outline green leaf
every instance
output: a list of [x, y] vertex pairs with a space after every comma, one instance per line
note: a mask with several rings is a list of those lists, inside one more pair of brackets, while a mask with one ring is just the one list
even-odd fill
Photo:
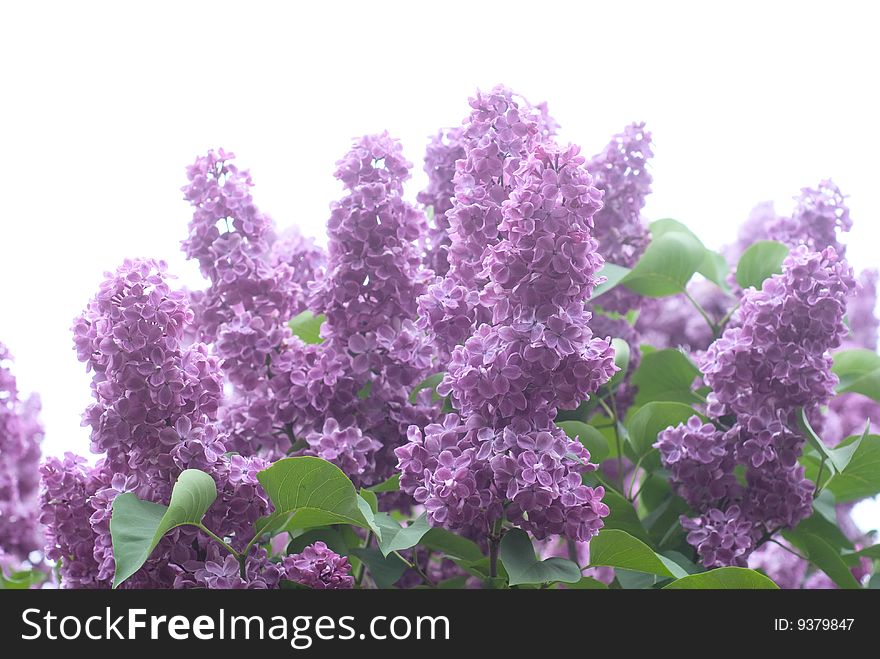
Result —
[[[676, 402], [651, 402], [639, 408], [628, 420], [626, 424], [629, 440], [637, 456], [645, 456], [649, 453], [656, 450], [653, 446], [657, 439], [657, 435], [668, 427], [687, 422], [690, 417], [695, 415], [705, 420], [705, 418], [688, 405]], [[659, 458], [652, 464], [659, 465]]]
[[453, 577], [439, 582], [435, 585], [439, 589], [465, 589], [469, 578], [466, 574], [461, 576]]
[[377, 493], [399, 491], [399, 486], [400, 474], [396, 473], [383, 482], [368, 488], [371, 491]]
[[483, 554], [478, 545], [470, 540], [438, 527], [433, 527], [421, 538], [420, 545], [434, 551], [440, 552], [447, 556], [461, 559], [465, 561], [476, 562], [484, 558]]
[[870, 350], [864, 349], [854, 349], [837, 352], [833, 356], [832, 372], [838, 376], [839, 382], [836, 388], [838, 393], [855, 392], [866, 396], [880, 403], [880, 355]]
[[334, 524], [348, 524], [375, 531], [377, 535], [381, 534], [372, 519], [371, 508], [358, 494], [348, 477], [335, 465], [319, 458], [307, 456], [280, 459], [256, 476], [275, 507], [274, 518], [288, 517], [285, 529], [304, 529]]
[[591, 461], [597, 463], [603, 461], [609, 455], [609, 445], [607, 440], [603, 434], [591, 425], [578, 421], [559, 421], [555, 424], [563, 429], [570, 438], [578, 440], [585, 446], [590, 453]]
[[841, 557], [848, 566], [853, 567], [857, 566], [860, 562], [861, 558], [866, 557], [875, 560], [880, 560], [880, 545], [873, 545], [858, 551], [843, 553]]
[[427, 388], [432, 389], [432, 400], [436, 402], [442, 399], [436, 392], [436, 388], [442, 381], [446, 373], [435, 373], [422, 381], [411, 391], [409, 398], [409, 402], [415, 405], [419, 392]]
[[339, 529], [331, 527], [321, 527], [308, 530], [298, 535], [289, 542], [286, 549], [286, 554], [293, 554], [302, 552], [306, 546], [313, 544], [318, 541], [324, 542], [330, 549], [339, 554], [345, 556], [349, 554], [349, 545], [342, 534]]
[[357, 393], [358, 398], [362, 400], [368, 399], [372, 391], [373, 383], [372, 381], [368, 381]]
[[[818, 504], [818, 498], [814, 502], [814, 511], [811, 516], [801, 521], [793, 531], [796, 534], [808, 533], [823, 538], [829, 545], [838, 550], [852, 550], [853, 546], [852, 542], [843, 534], [838, 525], [836, 514], [832, 511], [832, 516], [826, 516], [821, 510], [822, 504]], [[823, 496], [829, 494], [827, 490], [822, 492]]]
[[541, 561], [537, 559], [531, 540], [525, 531], [516, 528], [508, 531], [501, 540], [499, 548], [499, 558], [508, 573], [509, 585], [554, 583], [552, 582], [577, 583], [581, 578], [581, 571], [577, 564], [569, 560], [555, 557]]
[[625, 340], [618, 338], [612, 338], [611, 343], [615, 352], [614, 362], [619, 369], [612, 377], [606, 385], [607, 387], [612, 388], [626, 377], [630, 361], [630, 349], [629, 345]]
[[773, 275], [782, 273], [782, 262], [789, 253], [789, 248], [781, 243], [769, 240], [763, 240], [754, 243], [743, 253], [737, 265], [736, 274], [736, 281], [743, 290], [752, 287], [760, 290], [764, 281]]
[[392, 552], [405, 550], [417, 545], [429, 528], [425, 512], [406, 527], [402, 527], [399, 523], [385, 513], [377, 513], [375, 517], [377, 524], [382, 530], [379, 546], [382, 553], [386, 557]]
[[359, 494], [367, 503], [371, 511], [374, 515], [378, 512], [378, 500], [377, 496], [374, 491], [367, 489], [361, 488]]
[[825, 458], [825, 468], [833, 474], [836, 472], [836, 467], [831, 455], [830, 450], [813, 429], [807, 417], [805, 408], [801, 407], [797, 413], [797, 421], [799, 428], [804, 435], [807, 441], [819, 454]]
[[642, 541], [623, 531], [615, 529], [604, 529], [590, 542], [590, 566], [607, 566], [673, 578], [685, 577], [687, 573], [679, 566], [669, 559], [659, 555], [652, 550]]
[[683, 577], [665, 586], [664, 589], [774, 589], [778, 589], [777, 585], [769, 578], [753, 570], [739, 567], [723, 567]]
[[717, 285], [723, 292], [730, 292], [730, 287], [727, 281], [727, 277], [729, 273], [729, 266], [724, 256], [717, 252], [706, 249], [704, 258], [697, 271], [709, 280]]
[[642, 524], [632, 503], [614, 489], [606, 487], [605, 494], [602, 500], [610, 509], [609, 515], [603, 519], [605, 529], [617, 529], [623, 531], [647, 544], [651, 544], [650, 537]]
[[117, 587], [141, 568], [165, 534], [173, 529], [183, 525], [200, 525], [202, 518], [217, 496], [216, 484], [210, 474], [189, 468], [181, 473], [173, 488], [171, 498], [168, 506], [140, 500], [132, 493], [119, 494], [113, 501], [110, 525], [111, 536], [116, 569], [112, 587]]
[[695, 378], [700, 374], [699, 368], [679, 349], [665, 349], [644, 354], [638, 368], [632, 376], [632, 382], [638, 389], [634, 403], [639, 406], [654, 401], [668, 401], [684, 403], [700, 402], [692, 390]]
[[377, 549], [358, 548], [352, 550], [352, 554], [358, 557], [365, 565], [377, 587], [381, 589], [390, 589], [397, 582], [406, 570], [408, 566], [395, 554], [386, 557]]
[[860, 447], [863, 440], [868, 437], [870, 426], [870, 420], [866, 425], [864, 432], [853, 441], [839, 444], [837, 447], [829, 450], [830, 458], [834, 465], [838, 474], [844, 473], [851, 463], [853, 458]]
[[569, 585], [568, 588], [573, 589], [599, 589], [606, 590], [609, 588], [606, 584], [591, 577], [583, 577], [577, 582]]
[[683, 292], [688, 282], [700, 266], [705, 256], [705, 247], [689, 233], [679, 232], [669, 232], [654, 237], [638, 262], [629, 274], [624, 277], [621, 283], [631, 290], [648, 297], [663, 297]]
[[326, 318], [324, 314], [315, 315], [309, 310], [302, 312], [289, 321], [289, 326], [293, 334], [301, 339], [304, 343], [311, 344], [318, 344], [323, 342], [323, 338], [320, 335], [320, 329]]
[[844, 472], [837, 474], [828, 482], [827, 489], [834, 494], [836, 501], [840, 503], [857, 500], [875, 495], [880, 493], [880, 436], [871, 434], [860, 436], [853, 436], [844, 440], [835, 450], [839, 450], [858, 442], [858, 447], [851, 456]]
[[30, 569], [15, 571], [7, 575], [0, 568], [0, 590], [21, 590], [28, 589], [45, 581], [47, 575], [43, 572], [32, 568]]
[[601, 270], [597, 274], [600, 276], [606, 277], [606, 281], [596, 286], [591, 297], [591, 302], [605, 293], [619, 285], [624, 278], [630, 273], [630, 269], [625, 267], [606, 262]]
[[859, 589], [860, 585], [852, 574], [844, 561], [840, 552], [829, 544], [825, 539], [811, 533], [792, 531], [784, 531], [782, 535], [803, 553], [813, 564], [824, 572], [840, 587], [844, 589]]

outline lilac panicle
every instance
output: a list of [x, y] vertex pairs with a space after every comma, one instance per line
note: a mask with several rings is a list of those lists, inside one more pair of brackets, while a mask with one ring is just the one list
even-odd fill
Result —
[[318, 541], [304, 548], [302, 552], [286, 556], [281, 563], [285, 578], [313, 589], [352, 589], [355, 581], [351, 573], [351, 567], [347, 558], [330, 550], [324, 542]]
[[[62, 587], [109, 587], [115, 570], [109, 526], [113, 501], [121, 492], [132, 492], [141, 499], [167, 504], [174, 481], [183, 469], [196, 468], [211, 474], [218, 486], [218, 500], [205, 517], [205, 523], [242, 551], [257, 518], [269, 512], [268, 502], [255, 476], [268, 463], [258, 458], [227, 455], [223, 436], [218, 432], [217, 413], [222, 392], [222, 378], [216, 358], [209, 356], [203, 343], [187, 343], [194, 315], [184, 294], [170, 288], [164, 263], [148, 260], [125, 261], [115, 273], [109, 273], [83, 314], [73, 323], [76, 352], [92, 373], [92, 391], [95, 401], [84, 414], [84, 422], [91, 426], [91, 450], [101, 456], [93, 468], [84, 459], [68, 454], [63, 461], [52, 457], [42, 466], [41, 521], [47, 528], [47, 557], [61, 560]], [[199, 562], [205, 570], [204, 552], [210, 541], [193, 528], [181, 526], [164, 539], [142, 569], [126, 582], [125, 587], [170, 587], [190, 584], [178, 577]], [[260, 569], [250, 585], [266, 582], [266, 570]]]
[[838, 347], [847, 332], [843, 321], [848, 295], [855, 285], [851, 269], [832, 247], [813, 253], [805, 245], [793, 249], [783, 263], [783, 272], [765, 281], [760, 291], [752, 289], [746, 292], [729, 328], [708, 350], [701, 366], [704, 380], [714, 390], [710, 397], [710, 413], [719, 416], [727, 413], [752, 414], [763, 408], [790, 411], [800, 406], [811, 407], [828, 402], [837, 378], [830, 372], [831, 362], [830, 351]]
[[[585, 165], [593, 178], [595, 187], [603, 192], [602, 207], [593, 215], [594, 227], [593, 234], [599, 245], [599, 250], [606, 262], [630, 268], [636, 264], [650, 241], [646, 222], [642, 215], [646, 197], [650, 193], [652, 178], [647, 169], [647, 161], [653, 156], [650, 132], [646, 131], [643, 123], [634, 123], [627, 126], [622, 133], [615, 135], [603, 151]], [[640, 296], [623, 287], [617, 287], [604, 295], [600, 303], [603, 309], [623, 313], [639, 306]]]
[[[855, 286], [851, 269], [832, 247], [813, 253], [805, 244], [793, 248], [783, 264], [783, 272], [765, 281], [761, 289], [748, 288], [725, 333], [709, 347], [700, 364], [704, 382], [712, 388], [706, 409], [711, 417], [733, 419], [733, 425], [723, 435], [708, 425], [697, 430], [704, 437], [689, 436], [682, 426], [661, 432], [656, 444], [678, 490], [701, 515], [692, 519], [683, 518], [689, 541], [696, 548], [705, 566], [744, 565], [757, 542], [767, 533], [794, 526], [811, 513], [814, 485], [804, 477], [804, 469], [797, 463], [805, 440], [795, 429], [800, 408], [813, 412], [832, 398], [837, 379], [831, 372], [831, 351], [839, 346], [847, 331], [843, 322], [848, 296]], [[730, 478], [735, 465], [745, 466], [745, 484], [742, 488]], [[720, 487], [726, 481], [732, 489]]]
[[816, 252], [832, 246], [839, 255], [845, 256], [845, 246], [839, 242], [839, 233], [851, 231], [852, 223], [849, 210], [845, 202], [845, 196], [831, 180], [824, 180], [815, 188], [804, 188], [796, 199], [796, 207], [791, 217], [777, 217], [767, 225], [767, 234], [770, 239], [779, 241], [789, 246], [803, 244]]
[[28, 560], [31, 552], [41, 549], [40, 529], [38, 522], [38, 500], [40, 445], [43, 438], [43, 429], [39, 420], [40, 404], [39, 397], [35, 395], [25, 398], [20, 397], [16, 379], [12, 372], [12, 356], [4, 344], [0, 342], [0, 553], [13, 569], [17, 569], [23, 562]]
[[294, 229], [277, 236], [273, 221], [256, 207], [250, 191], [253, 184], [249, 173], [235, 166], [234, 155], [220, 150], [198, 158], [187, 170], [189, 182], [182, 190], [194, 209], [187, 239], [182, 242], [187, 257], [198, 261], [201, 272], [209, 282], [208, 289], [191, 294], [195, 315], [196, 338], [210, 344], [212, 354], [219, 358], [224, 374], [232, 386], [230, 395], [224, 399], [220, 415], [226, 425], [233, 429], [228, 440], [230, 447], [244, 454], [283, 455], [289, 446], [288, 436], [270, 415], [274, 407], [269, 381], [273, 373], [272, 363], [291, 336], [287, 323], [290, 318], [304, 309], [308, 292], [306, 288], [323, 262], [323, 253]]
[[450, 397], [459, 414], [449, 414], [439, 423], [409, 428], [409, 443], [397, 450], [402, 489], [424, 505], [431, 523], [485, 536], [493, 522], [504, 515], [539, 538], [562, 534], [580, 542], [596, 535], [609, 508], [601, 502], [604, 489], [584, 486], [580, 474], [595, 467], [581, 444], [568, 438], [553, 422], [558, 408], [572, 409], [610, 378], [615, 369], [610, 342], [591, 336], [585, 304], [599, 280], [596, 274], [603, 264], [592, 235], [593, 219], [601, 198], [575, 146], [561, 149], [552, 144], [531, 109], [509, 90], [500, 88], [471, 100], [473, 112], [465, 124], [465, 156], [456, 163], [454, 207], [447, 213], [451, 223], [450, 273], [420, 303], [439, 342], [453, 352], [438, 394]]
[[332, 205], [328, 229], [328, 261], [310, 288], [309, 305], [314, 312], [327, 316], [321, 331], [323, 344], [308, 346], [295, 340], [277, 359], [272, 387], [277, 404], [277, 418], [306, 443], [305, 453], [320, 456], [338, 465], [359, 484], [373, 484], [388, 478], [394, 465], [393, 450], [404, 442], [410, 422], [428, 423], [437, 407], [423, 398], [411, 404], [408, 393], [434, 368], [434, 350], [425, 333], [415, 325], [418, 297], [426, 291], [433, 274], [422, 265], [418, 241], [427, 229], [424, 214], [403, 199], [403, 184], [409, 177], [410, 163], [403, 157], [400, 143], [385, 133], [360, 138], [337, 164], [336, 177], [346, 186], [343, 198]]
[[430, 140], [426, 151], [424, 169], [428, 177], [428, 187], [419, 193], [417, 199], [423, 206], [431, 208], [432, 219], [427, 234], [428, 244], [426, 252], [426, 265], [438, 276], [444, 276], [449, 270], [448, 252], [450, 243], [449, 230], [450, 226], [446, 214], [453, 206], [452, 202], [455, 192], [453, 180], [457, 160], [464, 158], [465, 154], [462, 131], [460, 127], [440, 131]]

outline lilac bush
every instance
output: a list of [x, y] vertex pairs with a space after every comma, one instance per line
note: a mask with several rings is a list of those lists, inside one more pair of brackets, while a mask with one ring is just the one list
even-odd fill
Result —
[[83, 414], [91, 454], [40, 457], [39, 401], [20, 396], [6, 348], [0, 343], [0, 564], [3, 587], [111, 588], [316, 589], [447, 587], [662, 587], [685, 572], [692, 584], [721, 567], [736, 587], [861, 588], [876, 578], [873, 540], [852, 523], [855, 502], [879, 494], [880, 407], [876, 270], [855, 274], [846, 259], [845, 234], [854, 226], [844, 196], [831, 180], [801, 191], [789, 216], [779, 216], [771, 204], [757, 205], [734, 243], [712, 252], [677, 221], [649, 222], [644, 206], [651, 191], [652, 136], [643, 123], [630, 124], [589, 159], [556, 137], [560, 127], [542, 105], [501, 86], [474, 95], [463, 123], [433, 133], [424, 158], [427, 187], [413, 195], [404, 147], [387, 132], [356, 137], [333, 171], [344, 192], [330, 205], [325, 249], [293, 227], [282, 229], [256, 205], [253, 179], [228, 151], [210, 150], [188, 166], [183, 193], [193, 212], [181, 246], [206, 280], [203, 289], [183, 290], [160, 260], [128, 259], [106, 276], [73, 325], [75, 355], [91, 375], [92, 402]]

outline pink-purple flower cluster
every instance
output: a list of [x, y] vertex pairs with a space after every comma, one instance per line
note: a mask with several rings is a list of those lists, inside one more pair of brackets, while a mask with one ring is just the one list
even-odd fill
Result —
[[[442, 423], [410, 428], [410, 444], [397, 450], [402, 488], [425, 506], [432, 524], [485, 533], [503, 515], [540, 538], [561, 533], [577, 541], [595, 536], [608, 509], [601, 501], [604, 490], [583, 485], [580, 473], [591, 468], [589, 454], [580, 443], [569, 439], [553, 422], [558, 408], [574, 408], [614, 374], [613, 351], [607, 341], [592, 338], [585, 304], [598, 280], [596, 273], [603, 264], [592, 235], [592, 217], [600, 205], [601, 194], [594, 186], [576, 146], [561, 149], [549, 142], [529, 109], [507, 90], [498, 88], [471, 101], [473, 112], [465, 125], [466, 157], [458, 161], [455, 182], [456, 197], [449, 215], [452, 227], [450, 278], [464, 289], [455, 296], [473, 302], [475, 290], [481, 311], [474, 315], [469, 338], [453, 348], [446, 376], [437, 391], [451, 399], [459, 414], [448, 414]], [[422, 302], [432, 308], [438, 301], [431, 293]]]
[[[760, 290], [747, 289], [729, 328], [711, 345], [700, 363], [704, 382], [711, 388], [706, 409], [711, 417], [734, 424], [724, 433], [694, 417], [685, 425], [661, 431], [656, 444], [680, 494], [703, 515], [682, 521], [705, 566], [745, 565], [751, 550], [762, 537], [795, 525], [811, 513], [814, 484], [804, 478], [804, 469], [797, 463], [804, 439], [795, 429], [801, 408], [811, 411], [832, 399], [836, 378], [831, 372], [831, 350], [839, 346], [846, 330], [843, 320], [848, 296], [855, 284], [850, 267], [831, 247], [815, 253], [804, 245], [794, 248], [784, 262], [782, 274], [769, 278]], [[745, 486], [740, 485], [733, 473], [737, 464], [745, 467]]]
[[[651, 189], [652, 178], [647, 169], [647, 161], [653, 156], [650, 132], [646, 131], [643, 123], [635, 123], [627, 126], [622, 133], [615, 135], [603, 151], [585, 165], [593, 178], [595, 187], [603, 191], [602, 206], [593, 216], [594, 226], [593, 234], [598, 242], [599, 250], [606, 262], [630, 268], [636, 264], [647, 246], [650, 238], [647, 225], [641, 213]], [[621, 313], [638, 307], [642, 297], [624, 287], [617, 287], [604, 295], [599, 303], [603, 309]]]
[[349, 589], [353, 587], [355, 582], [348, 559], [330, 550], [324, 542], [318, 541], [304, 548], [302, 552], [286, 556], [281, 563], [285, 579], [295, 582], [313, 589]]
[[291, 337], [288, 320], [304, 309], [308, 292], [306, 288], [323, 262], [324, 254], [292, 228], [278, 238], [273, 221], [255, 206], [250, 190], [253, 184], [249, 172], [239, 169], [233, 161], [234, 155], [220, 150], [198, 158], [187, 170], [189, 182], [183, 189], [194, 210], [183, 249], [187, 257], [198, 261], [201, 272], [209, 282], [209, 288], [191, 294], [195, 315], [195, 338], [210, 345], [232, 387], [232, 393], [222, 401], [220, 416], [231, 430], [227, 444], [243, 454], [283, 455], [290, 446], [290, 429], [277, 422], [274, 412], [277, 406], [270, 383], [273, 373], [273, 363]]
[[0, 342], [0, 552], [8, 561], [20, 564], [28, 559], [31, 552], [42, 549], [36, 513], [39, 481], [38, 467], [43, 430], [39, 420], [40, 400], [36, 395], [26, 398], [20, 397], [16, 379], [12, 372], [12, 356], [4, 344]]
[[327, 316], [321, 331], [324, 343], [308, 346], [294, 340], [275, 362], [272, 388], [278, 404], [278, 420], [291, 425], [294, 436], [307, 442], [304, 451], [337, 463], [359, 484], [375, 484], [391, 475], [394, 464], [393, 450], [405, 441], [407, 427], [412, 423], [426, 424], [437, 413], [428, 391], [413, 404], [408, 400], [410, 392], [434, 368], [434, 349], [424, 332], [415, 325], [418, 297], [425, 292], [433, 274], [423, 266], [418, 242], [426, 229], [425, 215], [403, 199], [403, 186], [412, 165], [402, 156], [400, 143], [386, 133], [360, 138], [337, 165], [336, 176], [346, 187], [346, 195], [332, 206], [328, 229], [328, 263], [310, 287], [309, 308]]
[[[47, 558], [59, 560], [64, 587], [108, 587], [115, 569], [109, 526], [114, 498], [123, 492], [132, 492], [142, 499], [168, 504], [172, 485], [181, 471], [190, 467], [211, 473], [218, 485], [218, 501], [205, 520], [241, 551], [245, 546], [257, 518], [268, 512], [268, 504], [255, 475], [268, 464], [262, 459], [228, 455], [216, 421], [222, 390], [222, 378], [217, 362], [201, 343], [185, 345], [194, 315], [184, 294], [170, 288], [164, 263], [147, 260], [126, 261], [115, 273], [110, 273], [74, 327], [76, 352], [92, 373], [92, 391], [95, 401], [84, 414], [84, 423], [91, 426], [91, 451], [100, 456], [93, 468], [82, 458], [69, 454], [62, 460], [50, 457], [41, 468], [42, 481], [40, 522], [47, 528]], [[143, 568], [125, 584], [131, 587], [163, 587], [210, 584], [197, 576], [208, 578], [214, 568], [207, 565], [208, 540], [192, 527], [180, 527], [166, 538]], [[264, 574], [268, 558], [258, 553], [249, 559], [251, 572]], [[251, 587], [267, 586], [265, 576], [254, 577]]]

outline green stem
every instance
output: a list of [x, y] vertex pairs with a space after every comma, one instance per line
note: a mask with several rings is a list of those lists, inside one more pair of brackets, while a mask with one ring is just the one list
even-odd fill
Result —
[[820, 463], [816, 479], [816, 484], [813, 497], [815, 499], [822, 493], [823, 487], [821, 484], [823, 471], [825, 466], [826, 461], [826, 457], [823, 453]]
[[497, 577], [497, 571], [498, 551], [500, 543], [503, 519], [499, 518], [494, 522], [492, 530], [488, 537], [489, 549], [489, 576], [493, 578]]
[[196, 525], [203, 532], [229, 552], [238, 560], [240, 561], [242, 557], [237, 551], [222, 539], [200, 523]]
[[711, 318], [706, 311], [692, 296], [687, 290], [682, 291], [686, 297], [705, 320], [709, 326], [713, 334], [713, 336], [717, 338], [719, 334], [719, 327]]
[[[356, 581], [358, 585], [361, 585], [364, 576], [366, 564], [362, 559], [356, 575]], [[363, 546], [364, 550], [365, 549], [369, 548], [373, 538], [373, 532], [368, 530]]]
[[623, 458], [622, 453], [622, 443], [619, 428], [619, 422], [615, 399], [613, 395], [610, 398], [612, 405], [611, 409], [600, 397], [598, 400], [600, 405], [608, 416], [612, 419], [614, 431], [617, 455], [618, 476], [620, 493], [624, 492]]
[[773, 538], [771, 538], [767, 541], [774, 543], [793, 555], [805, 561], [809, 561], [808, 558], [795, 551], [791, 548], [781, 543]]
[[735, 312], [739, 307], [739, 303], [736, 303], [733, 307], [721, 320], [718, 324], [719, 331], [723, 330], [725, 326]]

